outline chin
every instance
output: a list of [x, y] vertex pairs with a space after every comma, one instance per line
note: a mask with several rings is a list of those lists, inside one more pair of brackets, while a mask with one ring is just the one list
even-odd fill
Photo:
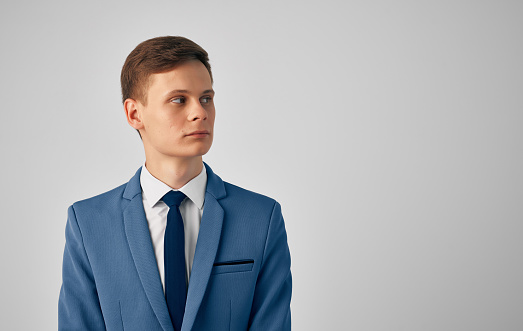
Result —
[[208, 145], [204, 146], [200, 146], [200, 148], [198, 148], [195, 152], [199, 154], [199, 155], [203, 155], [207, 153], [210, 150], [211, 146], [212, 145]]
[[182, 156], [186, 157], [193, 157], [202, 156], [206, 154], [210, 149], [210, 145], [208, 148], [204, 148], [204, 147], [188, 151]]

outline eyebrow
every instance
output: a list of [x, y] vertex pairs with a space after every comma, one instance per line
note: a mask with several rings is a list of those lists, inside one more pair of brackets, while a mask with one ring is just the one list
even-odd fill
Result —
[[[170, 91], [164, 95], [169, 96], [170, 96], [174, 94], [180, 93], [184, 93], [188, 94], [192, 93], [189, 90], [177, 89]], [[207, 89], [202, 92], [202, 94], [204, 94], [208, 93], [215, 94], [215, 91], [212, 89]]]

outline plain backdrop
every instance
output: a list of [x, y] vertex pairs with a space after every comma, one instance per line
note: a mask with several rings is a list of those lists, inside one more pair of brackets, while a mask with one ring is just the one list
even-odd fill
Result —
[[0, 137], [1, 141], [0, 330], [56, 330], [67, 207], [74, 202], [102, 193], [128, 181], [145, 159], [139, 135], [127, 124], [120, 98], [119, 73], [127, 55], [139, 42], [156, 36], [181, 35], [193, 40], [209, 51], [215, 82], [217, 114], [213, 147], [203, 159], [226, 181], [269, 196], [281, 203], [291, 251], [293, 280], [292, 317], [293, 330], [523, 330], [523, 2], [517, 1], [141, 1], [2, 1], [0, 8]]

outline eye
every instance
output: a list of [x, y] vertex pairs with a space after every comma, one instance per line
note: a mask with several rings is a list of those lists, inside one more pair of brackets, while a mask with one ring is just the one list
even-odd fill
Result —
[[201, 103], [206, 104], [210, 103], [212, 100], [213, 99], [209, 96], [204, 96], [206, 97], [203, 97], [199, 100], [201, 100]]
[[185, 103], [185, 98], [183, 97], [176, 97], [172, 99], [171, 98], [170, 102], [175, 103], [181, 104]]

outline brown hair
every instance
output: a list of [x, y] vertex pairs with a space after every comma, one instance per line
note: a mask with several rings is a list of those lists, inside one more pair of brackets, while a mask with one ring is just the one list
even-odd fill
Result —
[[144, 104], [147, 104], [147, 93], [150, 75], [156, 73], [166, 72], [172, 69], [177, 65], [190, 60], [199, 60], [204, 64], [208, 71], [211, 78], [211, 83], [213, 81], [211, 69], [209, 62], [208, 53], [201, 47], [192, 41], [186, 38], [178, 36], [166, 36], [149, 39], [139, 44], [128, 56], [122, 68], [121, 75], [122, 103], [128, 98], [138, 100]]

